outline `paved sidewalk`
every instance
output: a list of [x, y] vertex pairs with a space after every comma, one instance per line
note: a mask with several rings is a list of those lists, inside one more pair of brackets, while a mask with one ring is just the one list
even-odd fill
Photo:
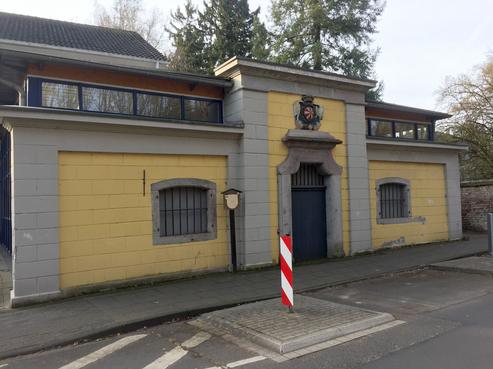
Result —
[[[236, 273], [235, 275], [228, 273], [214, 274], [206, 277], [170, 282], [155, 286], [121, 290], [110, 293], [88, 295], [53, 303], [9, 310], [0, 310], [0, 359], [69, 343], [86, 338], [91, 338], [166, 321], [174, 317], [206, 311], [221, 307], [279, 296], [280, 275], [277, 267], [266, 270]], [[482, 252], [487, 250], [487, 240], [485, 236], [472, 235], [470, 241], [464, 241], [413, 247], [385, 251], [377, 254], [336, 260], [322, 263], [294, 267], [295, 291], [300, 292], [372, 277], [382, 274], [400, 271]]]

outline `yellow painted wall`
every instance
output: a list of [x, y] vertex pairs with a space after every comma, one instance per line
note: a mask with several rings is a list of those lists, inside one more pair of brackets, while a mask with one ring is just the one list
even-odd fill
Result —
[[[268, 118], [269, 160], [269, 179], [271, 226], [272, 252], [273, 263], [277, 263], [279, 258], [279, 250], [277, 230], [278, 224], [277, 166], [285, 160], [288, 152], [287, 148], [281, 140], [286, 134], [288, 130], [295, 128], [293, 112], [293, 104], [302, 97], [298, 94], [291, 94], [275, 92], [270, 92], [268, 96]], [[324, 107], [324, 117], [321, 123], [320, 131], [326, 131], [343, 141], [343, 144], [337, 145], [333, 152], [336, 161], [343, 169], [341, 180], [341, 192], [343, 215], [343, 234], [344, 250], [347, 256], [349, 253], [349, 205], [347, 171], [347, 150], [346, 145], [345, 106], [343, 102], [339, 101], [319, 98], [315, 98], [315, 103]]]
[[[444, 165], [440, 164], [414, 163], [379, 161], [369, 161], [369, 179], [371, 206], [372, 228], [372, 244], [374, 249], [378, 249], [404, 237], [405, 244], [414, 244], [430, 242], [448, 239], [448, 233], [447, 210]], [[377, 207], [376, 180], [384, 177], [400, 177], [410, 181], [411, 216], [415, 217], [420, 216], [426, 218], [424, 224], [418, 222], [399, 224], [377, 224]]]
[[[167, 273], [177, 273], [224, 268], [228, 265], [227, 231], [226, 214], [224, 209], [221, 192], [225, 190], [227, 174], [227, 158], [219, 156], [189, 156], [59, 152], [59, 227], [61, 288], [65, 288]], [[196, 178], [209, 180], [217, 183], [217, 240], [169, 245], [153, 245], [152, 234], [151, 184], [169, 178]], [[143, 195], [143, 172], [144, 168], [146, 172], [146, 195]]]

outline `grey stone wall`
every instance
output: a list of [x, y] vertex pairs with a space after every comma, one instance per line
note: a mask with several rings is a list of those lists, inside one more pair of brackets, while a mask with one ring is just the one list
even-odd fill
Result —
[[371, 234], [369, 182], [367, 149], [366, 144], [366, 135], [365, 114], [364, 105], [346, 104], [346, 125], [347, 133], [346, 137], [348, 161], [347, 168], [348, 173], [349, 199], [350, 237], [350, 254], [355, 254], [371, 250]]
[[238, 162], [238, 172], [229, 176], [232, 186], [242, 191], [240, 207], [237, 212], [237, 243], [238, 261], [242, 269], [263, 265], [272, 264], [270, 225], [269, 176], [267, 121], [267, 92], [255, 91], [243, 88], [241, 78], [234, 79], [235, 86], [224, 99], [224, 113], [225, 121], [241, 121], [244, 125], [244, 132], [240, 145], [240, 152], [237, 158]]
[[461, 191], [462, 221], [464, 230], [483, 232], [487, 231], [486, 214], [493, 211], [493, 178], [492, 180], [463, 182], [461, 184]]
[[[117, 152], [155, 154], [184, 154], [217, 155], [228, 157], [228, 174], [235, 177], [238, 172], [238, 162], [239, 138], [243, 132], [240, 128], [237, 134], [222, 134], [215, 132], [181, 132], [159, 128], [142, 135], [142, 129], [138, 127], [119, 127], [105, 128], [110, 131], [95, 130], [87, 123], [83, 125], [67, 121], [58, 123], [44, 122], [44, 126], [39, 127], [39, 122], [12, 119], [8, 121], [13, 127], [13, 173], [12, 178], [13, 208], [13, 283], [12, 304], [46, 300], [60, 294], [59, 278], [58, 201], [58, 151]], [[56, 126], [63, 125], [65, 130]]]

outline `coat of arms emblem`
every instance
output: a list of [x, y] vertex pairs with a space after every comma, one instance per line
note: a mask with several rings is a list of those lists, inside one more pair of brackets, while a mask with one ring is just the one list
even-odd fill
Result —
[[313, 103], [314, 97], [305, 95], [301, 97], [301, 101], [296, 102], [293, 107], [296, 127], [300, 129], [313, 130], [318, 130], [320, 127], [320, 122], [323, 116], [323, 108], [318, 105]]

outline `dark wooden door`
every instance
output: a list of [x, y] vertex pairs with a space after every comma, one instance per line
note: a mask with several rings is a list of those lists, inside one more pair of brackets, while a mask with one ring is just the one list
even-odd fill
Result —
[[324, 181], [324, 177], [318, 174], [316, 165], [302, 164], [299, 171], [292, 176], [292, 224], [293, 250], [295, 262], [325, 258], [327, 254], [326, 204], [326, 199]]

